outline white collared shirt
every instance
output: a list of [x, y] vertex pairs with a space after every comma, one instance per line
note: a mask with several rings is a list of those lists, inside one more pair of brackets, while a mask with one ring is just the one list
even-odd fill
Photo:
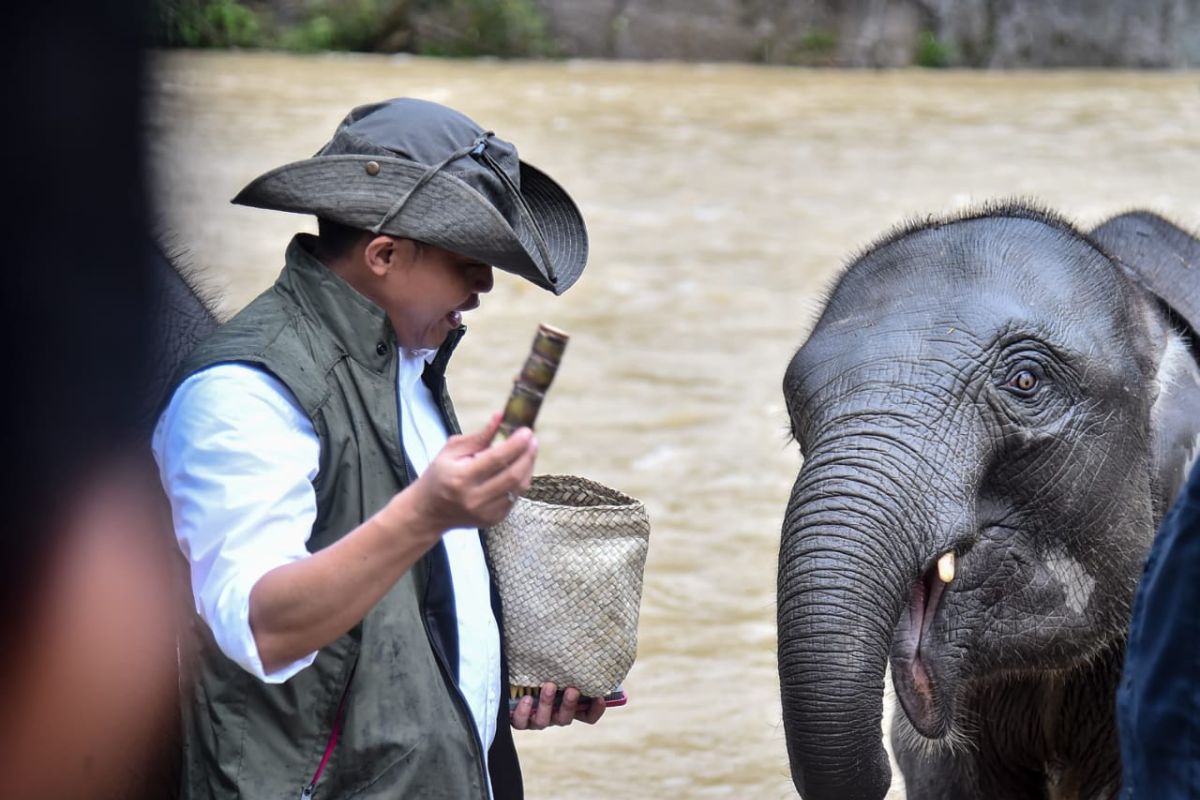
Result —
[[[156, 425], [151, 444], [171, 506], [178, 544], [190, 563], [193, 595], [198, 614], [209, 626], [222, 653], [268, 684], [283, 682], [314, 662], [315, 652], [266, 674], [249, 623], [249, 597], [254, 584], [272, 569], [310, 556], [306, 546], [317, 512], [313, 483], [319, 467], [319, 440], [308, 417], [287, 388], [269, 373], [247, 364], [219, 364], [189, 377], [180, 385]], [[491, 605], [489, 576], [477, 529], [454, 529], [444, 534], [458, 618], [459, 687], [471, 711], [486, 756], [496, 732], [501, 686], [499, 631]], [[447, 432], [429, 388], [419, 378], [435, 351], [400, 354], [397, 382], [402, 444], [413, 467], [419, 475], [447, 442]]]

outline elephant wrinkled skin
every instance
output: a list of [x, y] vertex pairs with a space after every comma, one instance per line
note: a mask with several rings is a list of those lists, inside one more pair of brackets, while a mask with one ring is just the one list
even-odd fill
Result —
[[889, 664], [899, 704], [890, 736], [910, 798], [1102, 798], [1114, 796], [1121, 780], [1113, 710], [1130, 605], [1145, 553], [1200, 441], [1200, 383], [1195, 334], [1200, 317], [1200, 241], [1146, 212], [1119, 216], [1086, 235], [1051, 213], [1013, 203], [914, 225], [888, 235], [855, 260], [837, 282], [811, 335], [789, 364], [783, 386], [795, 439], [805, 456], [783, 522], [778, 579], [779, 666], [784, 722], [793, 782], [806, 800], [878, 800], [888, 792], [890, 769], [881, 736], [883, 679]]
[[195, 280], [194, 271], [185, 266], [181, 257], [156, 242], [146, 244], [147, 271], [153, 282], [152, 298], [154, 303], [152, 322], [155, 338], [143, 393], [139, 400], [142, 420], [147, 432], [152, 425], [179, 366], [195, 346], [218, 327], [219, 321], [213, 310], [215, 299], [207, 296], [193, 285]]

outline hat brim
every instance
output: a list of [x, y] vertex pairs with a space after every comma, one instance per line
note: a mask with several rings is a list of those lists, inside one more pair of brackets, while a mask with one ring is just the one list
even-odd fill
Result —
[[[520, 276], [558, 295], [577, 282], [586, 263], [588, 248], [586, 228], [577, 207], [567, 193], [547, 175], [522, 161], [520, 165], [520, 191], [534, 219], [528, 221], [514, 202], [511, 223], [486, 197], [446, 170], [439, 171], [411, 195], [402, 211], [381, 228], [382, 233], [419, 240], [472, 258]], [[428, 166], [404, 159], [362, 155], [318, 156], [278, 167], [257, 177], [232, 199], [233, 203], [267, 209], [314, 215], [366, 231], [378, 224], [394, 203], [420, 181]], [[544, 263], [532, 225], [541, 230], [551, 264]]]

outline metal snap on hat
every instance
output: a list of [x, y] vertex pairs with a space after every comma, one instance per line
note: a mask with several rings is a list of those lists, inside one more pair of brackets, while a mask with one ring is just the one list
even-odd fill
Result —
[[332, 139], [312, 157], [273, 169], [253, 180], [232, 201], [237, 204], [314, 215], [360, 229], [418, 240], [462, 254], [517, 275], [559, 295], [578, 280], [587, 261], [587, 232], [581, 215], [567, 192], [544, 173], [520, 160], [514, 145], [499, 138], [459, 112], [436, 103], [408, 98], [398, 98], [354, 108], [339, 125]]

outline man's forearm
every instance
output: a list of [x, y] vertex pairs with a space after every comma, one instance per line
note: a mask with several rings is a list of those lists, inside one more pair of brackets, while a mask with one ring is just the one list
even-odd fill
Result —
[[417, 513], [412, 492], [401, 492], [385, 508], [333, 544], [307, 558], [272, 569], [256, 583], [250, 593], [249, 622], [264, 669], [268, 674], [329, 644], [362, 620], [368, 612], [440, 537], [443, 531]]
[[325, 646], [352, 628], [448, 529], [497, 524], [510, 510], [512, 493], [528, 489], [538, 445], [530, 430], [523, 427], [495, 447], [490, 446], [501, 419], [498, 414], [476, 434], [452, 436], [419, 479], [398, 494], [378, 513], [330, 546], [306, 558], [271, 570], [256, 583], [250, 593], [249, 622], [263, 667], [268, 674]]

